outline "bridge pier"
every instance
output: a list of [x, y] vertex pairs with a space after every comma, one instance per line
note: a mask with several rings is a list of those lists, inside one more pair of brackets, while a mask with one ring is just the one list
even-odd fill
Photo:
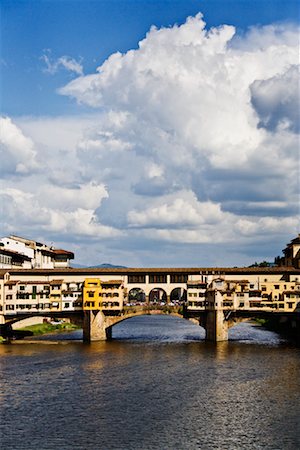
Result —
[[92, 310], [84, 310], [83, 329], [83, 341], [88, 343], [94, 341], [101, 341], [106, 340], [111, 338], [112, 333], [110, 324], [108, 318], [104, 315], [102, 311]]
[[220, 310], [207, 311], [206, 324], [206, 341], [218, 342], [223, 341], [228, 341], [228, 322], [225, 320], [223, 311]]
[[204, 326], [206, 330], [206, 340], [214, 342], [228, 341], [228, 323], [225, 319], [223, 308], [222, 296], [220, 292], [216, 289], [211, 289], [207, 291], [207, 302], [205, 322]]

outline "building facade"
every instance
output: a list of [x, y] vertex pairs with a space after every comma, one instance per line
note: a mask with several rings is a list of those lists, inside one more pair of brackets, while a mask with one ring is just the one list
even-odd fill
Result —
[[25, 269], [41, 268], [45, 269], [64, 268], [70, 267], [70, 260], [74, 258], [74, 253], [61, 249], [56, 249], [45, 244], [17, 236], [12, 235], [0, 239], [0, 268], [4, 269], [8, 269], [16, 267], [21, 267]]
[[[281, 267], [273, 268], [227, 268], [211, 269], [196, 268], [168, 269], [164, 268], [136, 269], [6, 269], [0, 270], [0, 320], [4, 321], [4, 316], [30, 315], [55, 312], [71, 313], [75, 311], [92, 310], [99, 310], [108, 312], [112, 315], [120, 314], [131, 301], [132, 291], [139, 289], [144, 295], [140, 297], [145, 304], [154, 304], [160, 307], [181, 303], [190, 312], [199, 312], [207, 307], [212, 292], [218, 292], [219, 302], [223, 309], [292, 312], [299, 308], [300, 296], [300, 269]], [[185, 291], [186, 295], [179, 297], [178, 292]], [[156, 295], [157, 291], [164, 292], [160, 297]]]

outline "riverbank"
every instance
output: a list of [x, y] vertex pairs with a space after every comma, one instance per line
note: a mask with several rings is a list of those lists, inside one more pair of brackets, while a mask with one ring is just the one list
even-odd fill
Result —
[[275, 316], [269, 319], [255, 319], [255, 322], [259, 325], [270, 331], [275, 332], [284, 337], [292, 341], [298, 345], [300, 345], [300, 341], [299, 330], [296, 325], [296, 320], [293, 324], [285, 318], [285, 319]]
[[[46, 323], [41, 323], [28, 326], [13, 331], [12, 334], [13, 334], [12, 339], [23, 339], [30, 336], [40, 336], [48, 334], [57, 334], [67, 332], [71, 332], [80, 329], [78, 326], [67, 322], [57, 323], [52, 323], [48, 322]], [[4, 344], [7, 343], [7, 337], [0, 336], [0, 344]]]
[[79, 329], [80, 327], [71, 323], [66, 322], [60, 323], [55, 324], [46, 322], [48, 323], [37, 324], [25, 327], [19, 330], [22, 331], [31, 331], [33, 334], [35, 336], [53, 333], [56, 333], [72, 331]]

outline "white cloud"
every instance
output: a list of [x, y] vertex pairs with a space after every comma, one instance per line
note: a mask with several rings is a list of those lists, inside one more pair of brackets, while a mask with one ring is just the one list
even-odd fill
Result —
[[300, 92], [300, 66], [292, 65], [284, 72], [271, 78], [264, 80], [256, 80], [251, 86], [251, 101], [260, 119], [260, 125], [270, 130], [274, 130], [277, 128], [288, 129], [297, 133], [300, 131], [300, 100], [299, 96]]
[[10, 118], [6, 117], [0, 117], [0, 148], [1, 166], [0, 170], [2, 175], [15, 173], [20, 174], [26, 174], [31, 171], [37, 169], [36, 152], [34, 144], [31, 138], [25, 136], [22, 132]]
[[64, 68], [68, 71], [73, 72], [77, 75], [83, 75], [83, 68], [82, 64], [69, 56], [64, 55], [54, 60], [53, 60], [50, 55], [51, 53], [52, 52], [48, 51], [41, 56], [41, 59], [46, 65], [45, 73], [46, 72], [53, 74], [57, 73], [60, 68]]
[[[36, 229], [85, 239], [85, 243], [94, 241], [94, 236], [115, 237], [101, 242], [101, 249], [118, 257], [118, 251], [130, 261], [139, 261], [136, 251], [143, 253], [139, 264], [146, 265], [150, 260], [154, 265], [160, 245], [172, 245], [180, 257], [179, 243], [185, 252], [192, 243], [199, 249], [203, 245], [248, 245], [252, 250], [257, 244], [284, 237], [284, 241], [298, 231], [299, 130], [297, 126], [298, 74], [298, 36], [296, 28], [287, 24], [253, 28], [243, 36], [236, 36], [234, 27], [225, 25], [208, 31], [200, 14], [181, 25], [160, 29], [152, 28], [136, 50], [111, 55], [94, 73], [78, 77], [59, 90], [60, 94], [72, 97], [93, 110], [89, 116], [46, 118], [19, 118], [16, 122], [23, 135], [30, 136], [32, 152], [36, 151], [40, 172], [5, 185], [6, 229], [10, 229], [20, 216], [26, 230], [31, 218], [28, 211], [33, 211]], [[13, 194], [6, 189], [17, 189]], [[21, 191], [26, 196], [20, 201]]]
[[[98, 222], [93, 209], [88, 208], [87, 204], [85, 208], [78, 206], [71, 208], [69, 201], [65, 210], [63, 201], [57, 196], [57, 205], [51, 205], [43, 195], [39, 198], [33, 193], [27, 192], [12, 188], [5, 188], [0, 191], [0, 199], [4, 215], [4, 225], [9, 233], [18, 226], [19, 231], [32, 234], [35, 229], [37, 232], [44, 231], [51, 233], [56, 233], [61, 236], [63, 235], [84, 236], [96, 237], [99, 241], [105, 238], [119, 236], [121, 232], [110, 227], [104, 226]], [[66, 200], [72, 196], [70, 190], [66, 192], [61, 189], [60, 194], [64, 195], [64, 200]], [[77, 194], [79, 198], [85, 195], [79, 190]], [[46, 192], [47, 195], [53, 194], [53, 187], [51, 192]]]
[[210, 202], [198, 202], [194, 192], [177, 192], [176, 195], [172, 195], [167, 198], [157, 200], [158, 205], [139, 211], [128, 211], [128, 219], [129, 225], [134, 227], [169, 228], [196, 228], [204, 224], [213, 226], [225, 219], [226, 214], [221, 211], [220, 205]]

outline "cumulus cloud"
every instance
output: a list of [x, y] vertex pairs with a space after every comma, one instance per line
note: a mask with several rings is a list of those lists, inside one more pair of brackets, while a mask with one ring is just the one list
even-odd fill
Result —
[[282, 73], [266, 80], [257, 80], [250, 86], [251, 94], [251, 101], [260, 119], [259, 125], [269, 130], [274, 131], [279, 127], [290, 130], [296, 133], [300, 131], [300, 100], [299, 96], [300, 90], [300, 66], [293, 65]]
[[216, 224], [224, 219], [227, 214], [222, 212], [219, 204], [208, 202], [198, 202], [194, 192], [179, 192], [165, 199], [165, 202], [161, 199], [157, 201], [158, 205], [139, 211], [128, 211], [128, 217], [129, 225], [134, 227], [169, 228], [196, 228], [204, 224], [209, 225]]
[[[32, 233], [33, 230], [39, 231], [46, 231], [50, 233], [56, 233], [61, 236], [66, 235], [95, 237], [99, 240], [120, 235], [120, 231], [102, 225], [98, 222], [93, 209], [86, 204], [82, 207], [78, 204], [72, 208], [67, 201], [67, 209], [63, 207], [65, 201], [61, 202], [59, 195], [57, 195], [56, 200], [57, 204], [53, 205], [42, 195], [39, 199], [33, 192], [25, 192], [18, 189], [10, 188], [5, 188], [0, 190], [0, 200], [4, 215], [4, 226], [10, 232], [14, 229], [12, 224], [18, 224], [19, 230]], [[64, 200], [69, 200], [75, 195], [81, 197], [85, 197], [84, 186], [81, 191], [71, 192], [62, 190], [55, 193], [64, 195]], [[46, 188], [46, 195], [53, 194], [53, 187], [52, 192]]]
[[[42, 168], [44, 179], [37, 175], [34, 181], [40, 186], [38, 194], [25, 179], [16, 187], [19, 193], [9, 193], [11, 203], [20, 209], [23, 203], [36, 212], [40, 210], [41, 226], [59, 233], [72, 233], [76, 236], [94, 236], [115, 237], [105, 243], [107, 251], [117, 255], [119, 251], [135, 262], [139, 259], [132, 255], [132, 248], [141, 253], [140, 264], [155, 263], [158, 248], [172, 244], [180, 258], [179, 244], [186, 253], [187, 246], [216, 245], [233, 245], [237, 242], [250, 246], [270, 240], [270, 232], [274, 239], [288, 239], [299, 229], [299, 107], [298, 30], [292, 25], [274, 25], [253, 28], [243, 35], [237, 35], [234, 27], [226, 25], [208, 30], [202, 17], [200, 13], [180, 25], [158, 29], [153, 26], [136, 50], [112, 54], [95, 72], [84, 76], [79, 68], [78, 77], [59, 89], [59, 93], [91, 108], [91, 116], [83, 118], [20, 119], [18, 124], [39, 147], [39, 158], [47, 161], [48, 169]], [[6, 200], [7, 216], [11, 222], [16, 219]], [[30, 196], [17, 203], [21, 190]]]
[[18, 126], [8, 117], [0, 117], [0, 147], [1, 165], [0, 167], [1, 175], [4, 176], [15, 174], [26, 174], [33, 170], [37, 170], [36, 151], [33, 140], [32, 139], [24, 135]]

